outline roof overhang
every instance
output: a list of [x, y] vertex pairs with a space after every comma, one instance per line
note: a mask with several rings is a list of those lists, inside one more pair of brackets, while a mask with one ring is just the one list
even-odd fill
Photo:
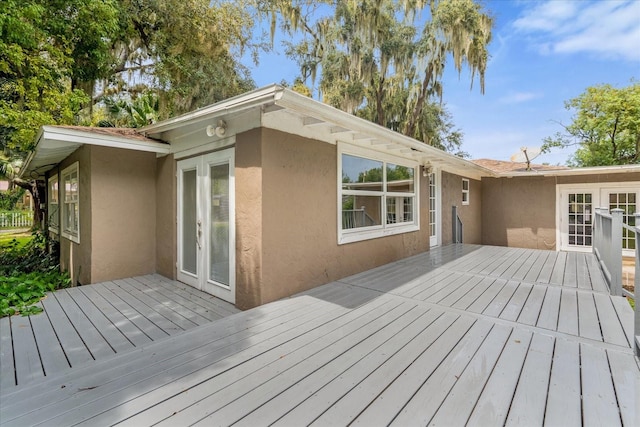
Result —
[[28, 173], [33, 178], [39, 178], [83, 145], [92, 145], [119, 148], [164, 154], [168, 154], [171, 148], [169, 144], [148, 140], [135, 139], [124, 136], [110, 135], [84, 130], [72, 129], [60, 126], [43, 126], [37, 136], [35, 149], [28, 156], [20, 172], [21, 177]]
[[170, 142], [177, 152], [186, 146], [215, 144], [216, 136], [207, 136], [205, 132], [206, 127], [223, 119], [228, 125], [230, 133], [236, 134], [257, 128], [268, 128], [332, 144], [345, 143], [366, 147], [371, 150], [377, 151], [412, 160], [421, 164], [428, 164], [446, 171], [477, 179], [486, 176], [496, 176], [494, 172], [461, 158], [452, 155], [389, 129], [322, 103], [278, 85], [271, 85], [159, 123], [147, 126], [139, 129], [145, 136]]
[[617, 165], [613, 166], [605, 166], [591, 167], [575, 168], [551, 170], [538, 170], [514, 172], [496, 173], [497, 177], [529, 177], [533, 176], [554, 177], [568, 176], [593, 175], [619, 174], [630, 173], [640, 173], [640, 165]]

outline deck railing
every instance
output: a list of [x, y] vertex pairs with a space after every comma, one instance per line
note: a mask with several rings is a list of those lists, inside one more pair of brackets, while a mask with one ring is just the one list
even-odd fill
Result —
[[458, 210], [457, 206], [453, 205], [452, 208], [452, 239], [453, 243], [463, 243], [463, 224], [458, 214]]
[[[593, 235], [593, 251], [599, 262], [612, 295], [623, 296], [634, 299], [634, 341], [633, 346], [636, 355], [640, 357], [640, 238], [640, 213], [635, 214], [635, 227], [623, 223], [623, 211], [619, 209], [613, 209], [610, 214], [607, 208], [596, 208], [595, 213]], [[635, 243], [635, 267], [634, 294], [622, 287], [622, 273], [623, 229], [636, 235], [632, 241]]]
[[638, 221], [640, 215], [636, 214], [635, 241], [635, 268], [634, 291], [635, 295], [634, 302], [634, 325], [635, 347], [635, 353], [637, 357], [640, 357], [640, 224]]
[[33, 220], [33, 215], [32, 211], [4, 211], [0, 213], [0, 229], [5, 229], [20, 228], [31, 227]]
[[360, 209], [342, 210], [342, 228], [347, 229], [370, 226], [376, 225], [375, 220], [371, 216], [367, 214], [364, 208]]
[[622, 217], [623, 211], [620, 209], [613, 209], [610, 214], [607, 208], [596, 208], [593, 235], [593, 251], [599, 261], [611, 294], [615, 296], [622, 296], [622, 229], [623, 224]]

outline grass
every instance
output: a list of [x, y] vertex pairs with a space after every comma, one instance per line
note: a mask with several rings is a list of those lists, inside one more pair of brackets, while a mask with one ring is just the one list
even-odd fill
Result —
[[19, 247], [23, 247], [30, 242], [33, 238], [33, 236], [29, 234], [21, 233], [13, 234], [15, 233], [0, 233], [0, 251], [6, 250], [13, 243], [14, 239]]

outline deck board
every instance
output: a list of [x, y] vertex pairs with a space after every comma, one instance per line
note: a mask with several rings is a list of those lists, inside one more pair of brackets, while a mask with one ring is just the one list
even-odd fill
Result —
[[545, 425], [554, 426], [580, 426], [582, 418], [580, 371], [580, 356], [578, 343], [562, 340], [556, 340], [552, 362], [545, 414]]
[[536, 333], [532, 338], [513, 399], [505, 425], [519, 426], [524, 425], [543, 425], [545, 407], [547, 398], [546, 393], [548, 389], [549, 375], [553, 351], [554, 338]]
[[[65, 289], [50, 294], [38, 304], [44, 309], [44, 313], [23, 318], [18, 316], [3, 318], [0, 324], [2, 335], [1, 350], [2, 378], [0, 390], [5, 390], [18, 385], [27, 384], [34, 380], [115, 355], [169, 336], [168, 332], [158, 326], [153, 320], [173, 333], [184, 330], [154, 310], [161, 310], [164, 315], [173, 309], [183, 314], [172, 313], [170, 317], [180, 316], [187, 328], [223, 318], [222, 314], [240, 311], [226, 302], [206, 302], [211, 297], [197, 290], [189, 292], [176, 282], [181, 295], [171, 296], [170, 281], [158, 281], [155, 276], [145, 276], [122, 281], [120, 287], [113, 282]], [[14, 332], [9, 329], [11, 320], [15, 323]], [[203, 315], [208, 309], [211, 313], [208, 319]], [[140, 299], [155, 304], [151, 306], [144, 304]], [[13, 360], [14, 351], [22, 356]], [[198, 292], [206, 296], [198, 298]], [[152, 295], [159, 299], [153, 301]]]
[[[0, 320], [3, 387], [0, 391], [0, 425], [230, 425], [428, 425], [635, 425], [638, 415], [637, 392], [640, 388], [640, 368], [629, 343], [632, 313], [624, 298], [608, 296], [600, 287], [591, 255], [470, 245], [452, 245], [427, 252], [314, 288], [299, 295], [242, 312], [192, 288], [152, 275], [70, 289], [44, 299], [42, 317], [10, 318]], [[13, 361], [13, 347], [42, 354], [40, 367], [30, 359]], [[117, 354], [93, 358], [89, 352], [101, 339]], [[16, 367], [37, 379], [14, 386]], [[76, 351], [65, 346], [73, 342], [82, 344]], [[74, 363], [83, 354], [91, 360]]]
[[11, 318], [9, 317], [0, 318], [0, 390], [7, 389], [16, 385], [12, 339], [11, 324], [10, 326]]

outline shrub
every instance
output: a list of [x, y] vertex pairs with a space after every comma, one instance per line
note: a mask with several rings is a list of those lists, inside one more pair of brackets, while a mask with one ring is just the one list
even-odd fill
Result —
[[34, 305], [44, 297], [47, 291], [51, 291], [69, 286], [70, 280], [68, 274], [59, 272], [57, 244], [53, 245], [53, 251], [48, 249], [49, 240], [43, 232], [35, 231], [30, 240], [25, 243], [14, 239], [0, 247], [0, 317], [21, 313], [23, 315], [34, 314], [43, 310], [39, 307]]

